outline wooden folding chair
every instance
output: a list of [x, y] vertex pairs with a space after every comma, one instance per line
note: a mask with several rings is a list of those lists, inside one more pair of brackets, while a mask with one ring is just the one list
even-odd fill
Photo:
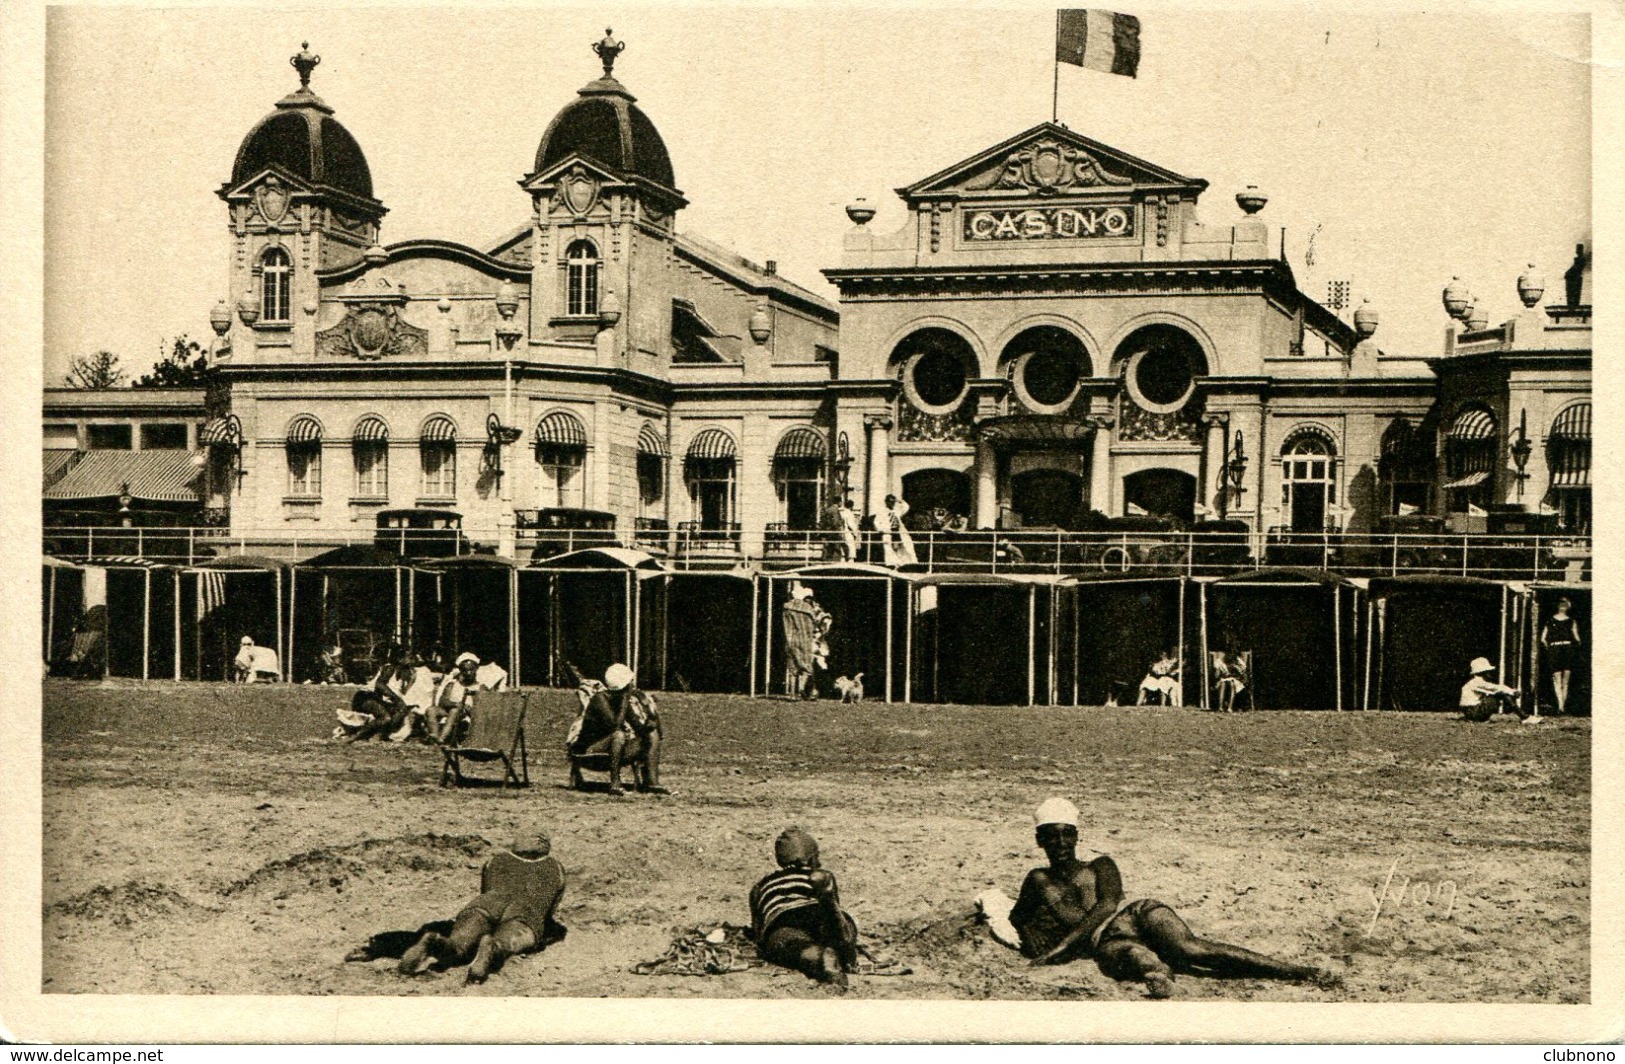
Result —
[[464, 786], [462, 760], [483, 763], [500, 760], [504, 770], [502, 786], [528, 787], [528, 753], [524, 733], [524, 725], [529, 693], [521, 691], [480, 692], [472, 709], [472, 721], [467, 736], [459, 745], [444, 747], [441, 786]]

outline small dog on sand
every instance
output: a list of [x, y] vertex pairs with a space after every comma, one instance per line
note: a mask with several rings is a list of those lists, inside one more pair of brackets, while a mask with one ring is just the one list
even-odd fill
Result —
[[861, 703], [864, 697], [863, 673], [859, 672], [850, 678], [844, 676], [836, 678], [834, 682], [834, 688], [840, 693], [842, 703]]

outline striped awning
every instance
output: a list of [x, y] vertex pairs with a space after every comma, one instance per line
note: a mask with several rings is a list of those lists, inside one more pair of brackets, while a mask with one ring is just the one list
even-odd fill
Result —
[[286, 439], [289, 444], [319, 443], [323, 437], [323, 431], [319, 422], [314, 418], [306, 415], [295, 418], [289, 425], [286, 434]]
[[649, 423], [644, 423], [639, 430], [638, 439], [638, 453], [661, 457], [666, 457], [668, 453], [666, 442], [663, 436]]
[[788, 430], [781, 438], [774, 452], [774, 459], [823, 459], [827, 452], [824, 436], [811, 426], [798, 426]]
[[424, 442], [455, 442], [457, 437], [455, 424], [450, 418], [444, 415], [436, 415], [423, 424], [420, 434], [420, 439]]
[[1494, 417], [1489, 411], [1479, 408], [1470, 408], [1459, 413], [1449, 430], [1449, 438], [1456, 440], [1492, 440], [1496, 434], [1496, 422]]
[[1587, 401], [1572, 405], [1560, 412], [1551, 427], [1550, 438], [1572, 441], [1591, 441], [1591, 403]]
[[1475, 487], [1483, 483], [1490, 474], [1486, 471], [1481, 470], [1468, 473], [1456, 479], [1445, 483], [1442, 487], [1447, 490]]
[[1584, 463], [1576, 463], [1553, 471], [1550, 487], [1557, 490], [1566, 490], [1590, 488], [1590, 471], [1589, 460]]
[[585, 448], [587, 444], [587, 435], [583, 424], [579, 418], [567, 411], [555, 411], [548, 414], [538, 422], [535, 432], [535, 440], [538, 445], [547, 445]]
[[737, 447], [731, 435], [719, 428], [708, 428], [698, 433], [689, 444], [686, 454], [687, 459], [718, 459], [735, 458], [737, 454]]
[[225, 442], [231, 438], [231, 420], [226, 417], [215, 417], [207, 420], [198, 432], [198, 441], [200, 445], [212, 445]]
[[43, 451], [43, 487], [48, 488], [62, 478], [69, 470], [80, 453], [72, 449], [53, 449]]
[[382, 418], [375, 415], [370, 415], [361, 419], [355, 426], [352, 432], [352, 439], [357, 442], [387, 442], [389, 438], [389, 431], [387, 425]]
[[197, 482], [201, 472], [201, 466], [194, 463], [194, 451], [166, 450], [145, 451], [90, 451], [56, 483], [43, 491], [46, 500], [75, 500], [116, 498], [127, 490], [132, 498], [147, 501], [197, 503], [200, 499]]

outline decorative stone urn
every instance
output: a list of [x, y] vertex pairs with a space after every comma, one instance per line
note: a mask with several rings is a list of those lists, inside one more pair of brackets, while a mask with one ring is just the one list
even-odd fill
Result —
[[257, 323], [260, 317], [260, 309], [258, 301], [251, 295], [246, 294], [239, 300], [237, 309], [239, 317], [245, 325], [252, 327]]
[[845, 213], [854, 224], [861, 227], [870, 221], [875, 216], [876, 211], [864, 197], [859, 197], [845, 208]]
[[1519, 297], [1526, 308], [1533, 308], [1543, 295], [1546, 287], [1546, 282], [1543, 275], [1534, 264], [1530, 262], [1525, 272], [1518, 277], [1517, 286]]
[[209, 317], [210, 325], [217, 336], [225, 336], [229, 330], [231, 322], [231, 309], [223, 298], [215, 306], [211, 311]]
[[1240, 192], [1236, 196], [1236, 201], [1245, 214], [1251, 216], [1257, 214], [1267, 203], [1269, 199], [1268, 195], [1259, 189], [1258, 185], [1249, 184]]
[[618, 323], [621, 317], [621, 305], [618, 297], [613, 289], [605, 289], [599, 303], [599, 318], [604, 328], [612, 328]]
[[766, 304], [759, 304], [750, 317], [748, 328], [751, 336], [758, 345], [763, 345], [767, 343], [771, 335], [771, 323]]
[[1461, 283], [1460, 278], [1453, 276], [1450, 282], [1443, 291], [1442, 298], [1444, 309], [1451, 318], [1461, 319], [1465, 310], [1472, 304], [1470, 294], [1465, 284]]
[[1377, 330], [1380, 320], [1380, 316], [1377, 310], [1367, 300], [1363, 300], [1360, 306], [1354, 313], [1353, 320], [1357, 333], [1362, 341], [1371, 338]]

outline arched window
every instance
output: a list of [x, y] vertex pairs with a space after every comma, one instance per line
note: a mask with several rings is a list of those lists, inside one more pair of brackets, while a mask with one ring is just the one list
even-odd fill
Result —
[[578, 240], [569, 245], [566, 252], [566, 313], [570, 316], [590, 316], [598, 313], [599, 272], [600, 264], [597, 249], [590, 240]]
[[354, 475], [354, 496], [364, 499], [388, 499], [388, 428], [381, 418], [370, 414], [358, 422], [352, 433], [352, 452]]
[[912, 333], [894, 348], [889, 362], [901, 376], [905, 401], [918, 410], [935, 415], [952, 413], [958, 409], [968, 393], [969, 381], [978, 375], [976, 353], [967, 340], [950, 330], [938, 327], [927, 327]]
[[450, 418], [443, 415], [437, 415], [426, 421], [420, 434], [421, 496], [428, 499], [449, 500], [456, 497], [456, 428]]
[[288, 472], [288, 492], [289, 496], [318, 497], [322, 494], [321, 464], [323, 431], [319, 422], [307, 415], [302, 415], [289, 424], [286, 437], [286, 453]]
[[688, 483], [694, 518], [700, 530], [733, 530], [735, 518], [737, 447], [733, 438], [721, 429], [711, 428], [699, 432], [691, 442], [685, 456], [685, 477]]
[[1562, 410], [1554, 420], [1547, 440], [1547, 459], [1550, 476], [1549, 490], [1565, 530], [1578, 533], [1589, 533], [1591, 521], [1591, 403], [1587, 401], [1573, 404]]
[[286, 251], [274, 246], [265, 252], [261, 260], [261, 323], [287, 323], [291, 318], [291, 261]]
[[1171, 413], [1182, 409], [1194, 394], [1196, 378], [1207, 373], [1206, 357], [1201, 346], [1193, 336], [1176, 326], [1158, 323], [1145, 326], [1132, 332], [1117, 349], [1113, 359], [1123, 373], [1129, 396], [1142, 409], [1158, 413]]
[[817, 430], [807, 426], [797, 426], [786, 432], [774, 450], [773, 473], [781, 506], [781, 513], [787, 529], [797, 531], [818, 529], [821, 522], [825, 485], [826, 445], [823, 437]]
[[574, 415], [564, 411], [554, 411], [541, 419], [535, 433], [536, 459], [541, 469], [540, 492], [538, 504], [541, 508], [581, 508], [584, 504], [584, 461], [587, 439], [583, 423]]
[[665, 467], [668, 451], [664, 437], [651, 424], [645, 423], [639, 430], [637, 467], [639, 490], [639, 518], [657, 518], [663, 516], [661, 505], [665, 497]]
[[1070, 333], [1058, 327], [1045, 325], [1026, 329], [1007, 344], [1002, 355], [1007, 374], [1022, 405], [1040, 413], [1059, 413], [1074, 400], [1083, 378], [1090, 375], [1089, 357], [1082, 343]]
[[1434, 454], [1428, 435], [1422, 432], [1409, 420], [1400, 417], [1389, 424], [1382, 437], [1379, 470], [1386, 497], [1388, 513], [1402, 516], [1421, 513], [1429, 507], [1429, 488], [1434, 468]]
[[1337, 502], [1335, 443], [1327, 436], [1317, 429], [1300, 429], [1289, 436], [1283, 447], [1282, 476], [1282, 502], [1293, 532], [1320, 533], [1330, 529], [1329, 511]]
[[1460, 411], [1452, 423], [1445, 441], [1446, 491], [1450, 512], [1466, 512], [1474, 508], [1483, 509], [1491, 502], [1495, 484], [1495, 468], [1500, 450], [1500, 437], [1497, 420], [1489, 410], [1475, 406]]

